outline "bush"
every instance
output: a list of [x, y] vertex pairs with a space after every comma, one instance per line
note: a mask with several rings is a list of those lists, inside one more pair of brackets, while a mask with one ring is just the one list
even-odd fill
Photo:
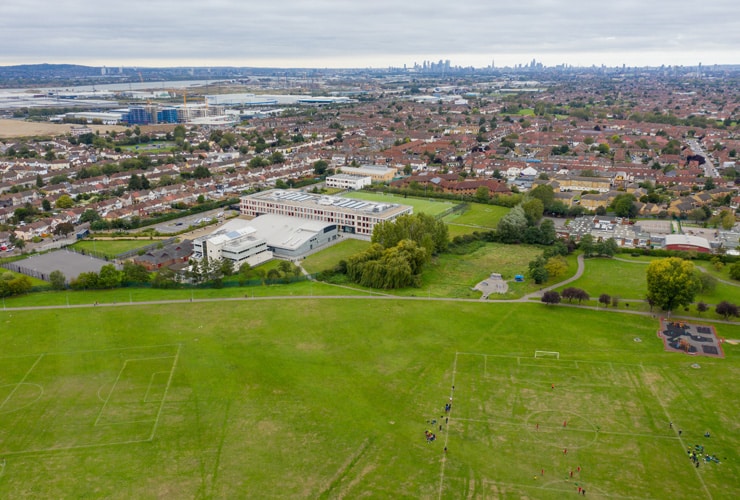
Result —
[[721, 316], [725, 319], [729, 319], [729, 317], [740, 317], [740, 312], [737, 305], [730, 303], [726, 301], [722, 301], [716, 306], [715, 310], [717, 314]]

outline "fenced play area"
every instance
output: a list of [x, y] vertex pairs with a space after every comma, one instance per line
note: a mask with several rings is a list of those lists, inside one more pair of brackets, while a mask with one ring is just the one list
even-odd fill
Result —
[[658, 335], [663, 341], [666, 351], [673, 352], [680, 352], [692, 355], [710, 356], [717, 357], [724, 357], [720, 339], [716, 334], [715, 328], [710, 325], [699, 325], [688, 323], [684, 321], [673, 321], [665, 319], [661, 319]]
[[57, 250], [47, 253], [34, 255], [22, 261], [3, 263], [1, 267], [46, 281], [49, 281], [49, 275], [54, 271], [58, 270], [62, 272], [68, 281], [77, 277], [84, 272], [94, 272], [98, 273], [102, 267], [113, 263], [105, 259], [96, 257], [67, 250]]

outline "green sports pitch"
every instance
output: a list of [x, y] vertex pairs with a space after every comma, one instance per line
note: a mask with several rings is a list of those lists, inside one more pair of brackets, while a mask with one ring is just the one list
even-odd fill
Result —
[[[725, 343], [725, 358], [694, 357], [666, 352], [656, 334], [659, 322], [654, 317], [523, 303], [498, 303], [387, 298], [277, 298], [2, 311], [3, 343], [0, 377], [0, 497], [129, 498], [563, 498], [585, 488], [591, 498], [735, 498], [740, 486], [738, 347]], [[696, 467], [686, 452], [698, 445], [717, 459]], [[729, 339], [740, 338], [739, 326], [717, 324], [718, 335]]]

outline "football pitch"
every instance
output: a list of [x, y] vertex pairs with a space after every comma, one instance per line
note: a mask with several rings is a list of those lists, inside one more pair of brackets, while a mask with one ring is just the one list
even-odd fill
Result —
[[[449, 449], [466, 457], [481, 457], [473, 466], [479, 481], [472, 481], [467, 471], [472, 463], [462, 464], [453, 460], [440, 472], [440, 490], [450, 498], [460, 491], [484, 497], [516, 495], [526, 492], [535, 498], [557, 497], [584, 489], [592, 496], [610, 498], [680, 498], [685, 494], [679, 481], [652, 481], [654, 477], [678, 477], [691, 474], [696, 483], [692, 490], [697, 497], [711, 497], [703, 478], [721, 470], [722, 466], [710, 461], [702, 471], [689, 466], [687, 447], [693, 450], [697, 432], [685, 437], [673, 420], [671, 404], [661, 393], [674, 382], [659, 368], [613, 362], [581, 361], [460, 352], [455, 355], [453, 406], [446, 418], [450, 420], [445, 442]], [[703, 438], [698, 441], [710, 451], [725, 450], [721, 445], [710, 450], [715, 443]]]
[[[4, 424], [0, 430], [3, 456], [135, 443], [153, 439], [177, 360], [179, 345], [55, 353], [42, 353], [38, 355], [0, 358], [4, 370], [0, 374], [0, 420]], [[11, 432], [22, 427], [24, 432]], [[74, 404], [64, 404], [74, 400]]]
[[[119, 498], [562, 498], [585, 489], [589, 498], [735, 498], [740, 488], [740, 403], [738, 347], [727, 344], [724, 359], [664, 352], [656, 318], [533, 304], [380, 299], [301, 298], [1, 311], [3, 349], [0, 362], [0, 497]], [[740, 338], [738, 325], [716, 325], [719, 337]], [[687, 453], [698, 445], [705, 447], [698, 469]]]

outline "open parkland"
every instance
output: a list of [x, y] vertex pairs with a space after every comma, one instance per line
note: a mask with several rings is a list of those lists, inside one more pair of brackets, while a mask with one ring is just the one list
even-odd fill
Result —
[[[2, 311], [3, 347], [0, 398], [0, 496], [31, 497], [183, 498], [294, 497], [327, 498], [363, 496], [387, 498], [565, 498], [583, 488], [594, 498], [734, 498], [740, 489], [738, 347], [725, 344], [725, 358], [696, 357], [665, 351], [656, 333], [658, 321], [652, 317], [573, 308], [549, 308], [541, 304], [407, 299], [359, 296], [179, 301], [160, 304], [127, 304]], [[698, 444], [720, 461], [695, 466], [686, 453]], [[716, 325], [718, 336], [740, 338], [738, 326]], [[558, 358], [533, 356], [539, 350], [558, 352]], [[432, 427], [437, 439], [429, 443], [423, 434]]]
[[[4, 300], [0, 312], [0, 498], [499, 498], [732, 499], [740, 493], [740, 348], [731, 340], [740, 339], [740, 324], [721, 320], [712, 312], [676, 311], [671, 322], [688, 313], [692, 324], [709, 325], [721, 340], [721, 356], [695, 356], [666, 348], [658, 331], [670, 322], [644, 303], [644, 261], [586, 259], [585, 273], [574, 283], [592, 294], [615, 293], [622, 297], [618, 307], [600, 308], [594, 299], [582, 305], [546, 306], [533, 295], [538, 289], [513, 281], [507, 294], [482, 301], [471, 286], [496, 270], [508, 277], [524, 272], [535, 248], [488, 244], [463, 258], [443, 257], [424, 276], [421, 288], [390, 293], [315, 282], [241, 288], [181, 290], [124, 289], [92, 292], [48, 292]], [[312, 273], [359, 249], [354, 240], [310, 257], [303, 265]], [[737, 300], [738, 288], [722, 280], [706, 301]], [[468, 215], [453, 215], [460, 228], [480, 226], [488, 213], [474, 207]], [[575, 275], [576, 259], [571, 258], [567, 275]]]

